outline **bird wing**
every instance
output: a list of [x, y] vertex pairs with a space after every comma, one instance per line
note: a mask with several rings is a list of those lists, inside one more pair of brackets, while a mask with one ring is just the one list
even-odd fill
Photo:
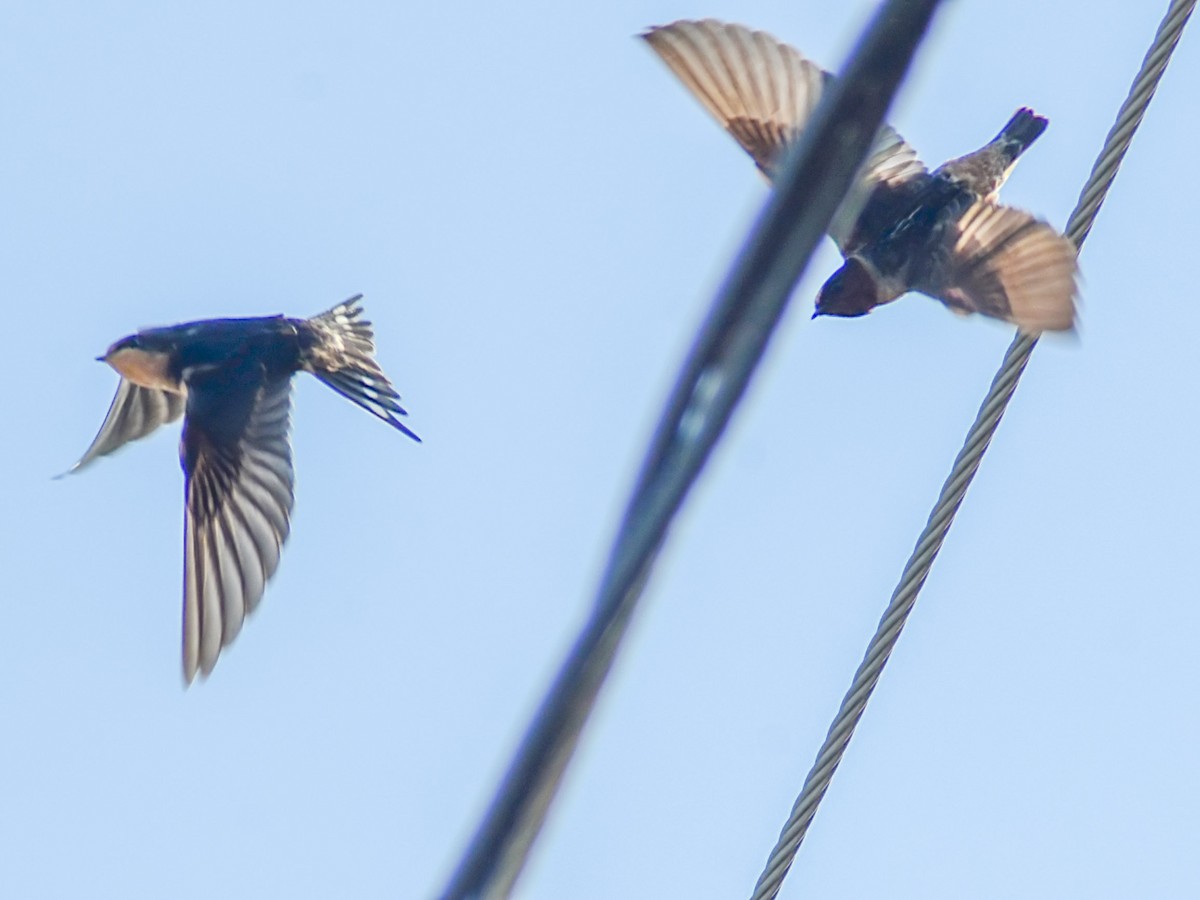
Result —
[[160, 425], [174, 421], [183, 414], [186, 400], [184, 395], [157, 389], [142, 387], [122, 378], [100, 431], [83, 455], [65, 474], [77, 472], [101, 456], [110, 454], [128, 442], [146, 436]]
[[240, 630], [246, 615], [254, 610], [278, 564], [282, 547], [289, 533], [289, 519], [294, 500], [294, 478], [289, 437], [291, 376], [268, 376], [259, 361], [243, 359], [227, 366], [195, 373], [189, 379], [188, 405], [180, 452], [186, 479], [185, 558], [183, 627], [183, 661], [185, 682], [190, 683], [198, 670], [207, 675], [214, 666], [222, 647], [230, 643]]
[[1024, 211], [980, 201], [971, 206], [960, 220], [946, 232], [940, 260], [928, 284], [919, 284], [914, 287], [939, 299], [958, 313], [976, 312], [1016, 324], [1023, 331], [1031, 333], [1072, 329], [1074, 321], [1077, 271], [1076, 246], [1048, 225]]
[[[709, 19], [701, 21], [681, 21], [648, 30], [642, 37], [713, 116], [752, 157], [760, 170], [771, 180], [787, 147], [799, 138], [832, 76], [789, 46], [762, 32]], [[879, 131], [864, 164], [833, 219], [828, 232], [845, 256], [857, 249], [856, 226], [868, 200], [882, 199], [875, 194], [898, 190], [908, 182], [929, 176], [912, 147], [886, 124]]]

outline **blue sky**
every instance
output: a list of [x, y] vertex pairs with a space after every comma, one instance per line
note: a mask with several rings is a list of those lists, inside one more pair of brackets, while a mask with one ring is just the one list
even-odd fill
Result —
[[[648, 25], [711, 15], [765, 29], [836, 68], [874, 4], [751, 2], [490, 5], [9, 3], [0, 12], [0, 100], [6, 115], [0, 263], [9, 321], [0, 470], [0, 554], [7, 639], [1, 663], [0, 892], [7, 896], [430, 896], [445, 880], [580, 621], [671, 376], [766, 190], [751, 164], [633, 35]], [[1195, 253], [1195, 36], [1187, 33], [1081, 258], [1085, 286], [1079, 340], [1047, 339], [1037, 352], [785, 887], [783, 897], [1190, 897], [1197, 882], [1197, 586], [1200, 485], [1194, 469], [1197, 307], [1189, 265]], [[744, 405], [680, 519], [518, 894], [526, 898], [723, 897], [748, 895], [1011, 336], [914, 295], [863, 319], [809, 321], [813, 293], [838, 262], [828, 242], [814, 261]], [[101, 423], [117, 378], [92, 357], [136, 327], [226, 315], [313, 314], [360, 290], [377, 330], [380, 360], [406, 398], [418, 447], [306, 377], [296, 381], [293, 440], [298, 481], [292, 536], [262, 605], [208, 681], [184, 692], [178, 675], [183, 486], [172, 427], [71, 479], [50, 480], [79, 457]], [[1052, 122], [1004, 190], [1004, 199], [1063, 225], [1166, 4], [993, 1], [946, 4], [890, 118], [931, 165], [980, 145], [1026, 103]]]

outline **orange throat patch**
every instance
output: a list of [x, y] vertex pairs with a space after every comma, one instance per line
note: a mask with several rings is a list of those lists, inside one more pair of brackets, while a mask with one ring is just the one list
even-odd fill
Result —
[[124, 378], [138, 386], [178, 393], [182, 393], [182, 388], [178, 381], [170, 377], [168, 370], [169, 357], [167, 353], [149, 351], [131, 348], [123, 348], [106, 356], [105, 361]]

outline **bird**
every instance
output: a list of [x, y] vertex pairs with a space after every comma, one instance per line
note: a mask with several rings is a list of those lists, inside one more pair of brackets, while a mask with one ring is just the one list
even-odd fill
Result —
[[360, 294], [310, 318], [265, 317], [212, 319], [140, 330], [113, 343], [100, 358], [121, 376], [114, 400], [95, 439], [67, 474], [74, 473], [163, 425], [184, 417], [179, 452], [185, 482], [184, 567], [182, 650], [184, 684], [190, 685], [198, 673], [209, 676], [222, 650], [238, 636], [247, 615], [254, 611], [278, 565], [289, 530], [294, 498], [294, 478], [290, 435], [291, 383], [296, 372], [308, 372], [337, 392], [417, 442], [421, 439], [397, 417], [407, 415], [397, 392], [376, 361], [373, 329], [363, 315]]
[[[1075, 327], [1077, 286], [1076, 246], [1047, 223], [1022, 210], [998, 204], [998, 192], [1020, 156], [1046, 130], [1048, 119], [1021, 107], [991, 142], [930, 172], [911, 147], [890, 125], [883, 125], [827, 231], [845, 260], [819, 291], [813, 316], [858, 317], [911, 291], [927, 294], [958, 314], [978, 313], [1016, 325], [1021, 332], [1070, 331]], [[641, 35], [660, 58], [753, 159], [762, 174], [774, 181], [786, 149], [799, 138], [833, 76], [790, 46], [761, 31], [708, 19], [652, 27]]]

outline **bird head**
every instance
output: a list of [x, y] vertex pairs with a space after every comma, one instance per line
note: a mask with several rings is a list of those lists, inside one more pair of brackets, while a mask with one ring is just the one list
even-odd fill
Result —
[[123, 338], [111, 345], [103, 356], [97, 357], [99, 361], [106, 362], [123, 377], [140, 386], [174, 391], [178, 391], [178, 379], [171, 377], [168, 371], [170, 358], [169, 349], [156, 346], [157, 342], [147, 339], [143, 334], [135, 334]]
[[817, 297], [814, 317], [825, 315], [844, 317], [863, 316], [881, 303], [876, 279], [862, 261], [856, 257], [850, 257], [823, 285]]
[[140, 345], [139, 336], [135, 334], [123, 338], [111, 344], [103, 355], [96, 357], [97, 361], [108, 362], [116, 355], [123, 351], [140, 349]]

